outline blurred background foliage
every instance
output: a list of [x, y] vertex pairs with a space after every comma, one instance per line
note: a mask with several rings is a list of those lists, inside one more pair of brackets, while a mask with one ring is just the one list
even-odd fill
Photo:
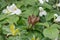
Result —
[[[60, 2], [60, 0], [49, 0], [49, 2], [48, 3], [45, 2], [43, 5], [40, 4], [38, 0], [0, 0], [0, 40], [32, 40], [33, 37], [33, 34], [35, 36], [35, 40], [38, 38], [39, 38], [38, 40], [54, 40], [54, 38], [56, 38], [58, 36], [58, 40], [60, 40], [60, 34], [58, 34], [59, 31], [58, 30], [60, 30], [60, 23], [54, 23], [52, 19], [55, 17], [53, 16], [56, 13], [60, 15], [60, 8], [59, 7], [53, 7], [53, 5], [55, 5], [55, 4]], [[40, 17], [40, 21], [38, 23], [34, 25], [34, 27], [31, 28], [29, 28], [31, 25], [29, 27], [28, 18], [30, 15], [34, 14], [35, 16], [40, 16], [38, 15], [39, 14], [39, 7], [43, 7], [45, 11], [46, 10], [48, 14], [47, 14], [47, 16], [44, 17]], [[7, 15], [2, 13], [2, 10], [5, 8], [6, 8], [7, 5], [10, 5], [13, 4], [13, 3], [16, 4], [16, 6], [22, 10], [22, 12], [20, 16], [14, 15], [12, 17], [11, 15]], [[17, 34], [16, 36], [10, 36], [7, 38], [7, 35], [11, 31], [9, 30], [10, 24], [12, 24], [13, 23], [16, 26], [16, 28], [18, 28], [19, 29], [20, 33], [22, 35], [18, 36]], [[47, 29], [48, 27], [51, 27], [50, 29]], [[43, 32], [43, 31], [45, 31]], [[49, 33], [47, 34], [47, 33]], [[46, 37], [46, 36], [48, 36]], [[52, 28], [52, 29], [51, 28]], [[51, 33], [51, 34], [50, 34]], [[44, 36], [45, 35], [45, 36]], [[58, 35], [59, 35], [59, 36]]]

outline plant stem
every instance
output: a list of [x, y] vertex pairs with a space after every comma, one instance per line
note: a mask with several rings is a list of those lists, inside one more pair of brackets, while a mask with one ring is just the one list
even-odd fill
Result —
[[[58, 4], [58, 1], [60, 0], [56, 0], [56, 4]], [[59, 12], [59, 10], [58, 5], [57, 7], [56, 7]]]

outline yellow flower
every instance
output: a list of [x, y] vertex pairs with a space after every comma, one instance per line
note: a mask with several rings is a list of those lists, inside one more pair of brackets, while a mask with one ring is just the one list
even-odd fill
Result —
[[39, 36], [38, 38], [35, 40], [39, 40]]
[[39, 40], [39, 37], [37, 38], [36, 39], [34, 34], [31, 40]]
[[16, 30], [14, 25], [13, 23], [10, 27], [10, 33], [11, 31], [12, 35], [15, 35], [19, 34], [20, 36], [19, 30], [17, 28]]
[[35, 36], [33, 34], [32, 40], [35, 40]]

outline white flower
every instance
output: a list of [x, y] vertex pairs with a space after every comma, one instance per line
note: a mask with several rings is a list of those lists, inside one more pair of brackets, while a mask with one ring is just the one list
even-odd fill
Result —
[[39, 7], [39, 10], [41, 11], [45, 10], [41, 7]]
[[10, 5], [12, 6], [7, 6], [7, 9], [13, 14], [19, 15], [21, 12], [21, 10], [17, 8], [15, 4]]
[[48, 2], [48, 0], [39, 0], [39, 1], [42, 5], [45, 1]]
[[44, 16], [42, 15], [46, 16], [47, 14], [47, 12], [41, 7], [39, 7], [40, 12], [39, 15], [40, 16]]
[[53, 8], [56, 8], [56, 5], [53, 5]]
[[[21, 10], [17, 8], [15, 4], [12, 4], [11, 6], [7, 6], [7, 8], [6, 8], [7, 10], [5, 10], [5, 11], [9, 11], [11, 13], [12, 16], [14, 14], [18, 15], [21, 14]], [[4, 12], [4, 11], [3, 11]], [[6, 13], [7, 13], [7, 12]]]
[[53, 15], [57, 18], [54, 18], [54, 22], [60, 22], [60, 16], [57, 15], [59, 14], [55, 14]]
[[44, 0], [47, 2], [49, 2], [49, 0]]
[[59, 7], [60, 7], [60, 3], [58, 4], [55, 5]]
[[57, 15], [59, 14], [55, 14], [53, 15], [57, 18], [54, 19], [54, 22], [60, 22], [60, 16]]
[[39, 1], [42, 5], [44, 2], [43, 0], [39, 0]]
[[53, 21], [56, 22], [60, 22], [60, 16], [59, 16]]
[[9, 13], [7, 9], [5, 9], [1, 12], [4, 13]]
[[17, 15], [21, 14], [21, 10], [19, 9], [18, 9], [14, 11], [10, 14], [16, 14]]
[[54, 14], [55, 17], [58, 17], [58, 14]]

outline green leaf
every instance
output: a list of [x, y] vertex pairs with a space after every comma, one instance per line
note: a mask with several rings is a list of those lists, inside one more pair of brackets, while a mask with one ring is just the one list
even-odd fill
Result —
[[3, 33], [3, 34], [7, 34], [11, 32], [10, 31], [9, 26], [4, 26], [2, 27]]
[[42, 38], [42, 40], [51, 40], [48, 38]]
[[43, 33], [45, 37], [47, 37], [51, 39], [53, 39], [57, 38], [59, 34], [59, 30], [57, 28], [51, 27], [49, 28], [44, 29]]
[[52, 6], [46, 3], [45, 4], [44, 2], [43, 7], [48, 9], [52, 9]]
[[60, 25], [56, 24], [52, 24], [54, 25], [52, 25], [50, 26], [56, 28], [60, 29]]
[[12, 15], [8, 17], [7, 20], [9, 23], [17, 23], [17, 22], [19, 19], [19, 17], [15, 15]]
[[50, 27], [49, 26], [48, 22], [44, 22], [46, 23], [38, 23], [35, 25], [42, 25], [46, 27]]
[[23, 2], [25, 6], [30, 5], [34, 5], [37, 0], [22, 0], [22, 2]]
[[54, 13], [48, 13], [46, 17], [47, 22], [48, 21], [52, 19], [53, 17], [54, 19]]
[[18, 36], [12, 36], [7, 39], [8, 40], [23, 40]]
[[32, 7], [30, 7], [26, 9], [27, 10], [22, 13], [22, 17], [27, 18], [29, 17], [27, 16], [33, 15], [31, 14], [38, 15], [38, 8]]
[[0, 20], [1, 20], [5, 19], [8, 15], [4, 14], [0, 14]]
[[[4, 1], [6, 0], [0, 0], [0, 10], [6, 6], [8, 4]], [[3, 5], [2, 6], [2, 4], [3, 4]]]
[[5, 39], [0, 35], [0, 39], [3, 40]]

